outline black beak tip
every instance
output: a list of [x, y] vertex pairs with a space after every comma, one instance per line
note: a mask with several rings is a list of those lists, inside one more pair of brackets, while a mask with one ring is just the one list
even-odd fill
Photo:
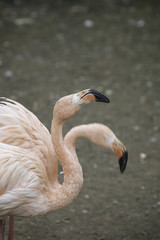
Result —
[[89, 93], [93, 94], [96, 100], [96, 102], [101, 102], [110, 103], [110, 100], [104, 95], [97, 91], [93, 89], [90, 89], [88, 93]]
[[122, 156], [119, 160], [119, 164], [121, 173], [123, 173], [126, 167], [128, 158], [128, 152], [126, 151], [124, 151]]

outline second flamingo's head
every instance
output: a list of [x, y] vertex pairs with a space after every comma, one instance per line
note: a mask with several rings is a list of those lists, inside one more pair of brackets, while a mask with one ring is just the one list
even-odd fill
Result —
[[[90, 123], [92, 124], [82, 125], [81, 124], [81, 129], [83, 129], [84, 134], [86, 137], [89, 136], [88, 138], [94, 143], [104, 148], [107, 148], [112, 149], [116, 156], [118, 160], [121, 173], [123, 173], [126, 167], [128, 158], [128, 154], [127, 150], [125, 146], [116, 136], [110, 128], [109, 128], [105, 125], [98, 123]], [[85, 127], [88, 130], [86, 131], [85, 132]]]
[[100, 102], [109, 103], [110, 101], [108, 98], [99, 92], [95, 90], [91, 89], [87, 89], [78, 93], [69, 95], [64, 97], [63, 97], [56, 102], [54, 109], [54, 118], [57, 118], [58, 121], [62, 121], [63, 122], [67, 120], [77, 113], [83, 105], [93, 102]]

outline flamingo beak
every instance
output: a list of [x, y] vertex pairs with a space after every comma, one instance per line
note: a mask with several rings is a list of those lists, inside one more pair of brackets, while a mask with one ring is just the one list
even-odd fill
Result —
[[121, 173], [123, 173], [126, 167], [128, 158], [128, 152], [126, 151], [125, 150], [122, 154], [122, 155], [119, 160], [119, 164]]
[[114, 151], [118, 159], [119, 163], [119, 165], [121, 173], [123, 173], [126, 167], [128, 158], [128, 153], [126, 149], [125, 148], [121, 149], [123, 148], [116, 146], [118, 145], [112, 145]]
[[110, 103], [110, 100], [104, 95], [97, 91], [93, 89], [90, 89], [80, 98], [86, 101], [93, 102], [91, 101], [101, 102]]

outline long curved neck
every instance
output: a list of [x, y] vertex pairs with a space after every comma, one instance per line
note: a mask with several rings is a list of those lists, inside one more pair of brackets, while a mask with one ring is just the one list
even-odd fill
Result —
[[96, 139], [96, 135], [94, 131], [95, 129], [94, 130], [94, 125], [95, 125], [96, 128], [96, 124], [86, 124], [87, 125], [80, 125], [72, 128], [66, 135], [64, 140], [65, 144], [68, 148], [69, 149], [73, 152], [75, 151], [75, 145], [78, 139], [81, 138], [86, 138], [93, 142], [94, 143], [98, 145], [99, 145]]
[[53, 119], [51, 128], [51, 132], [52, 140], [57, 158], [58, 158], [62, 166], [64, 175], [64, 180], [62, 185], [59, 185], [59, 197], [60, 195], [59, 204], [59, 208], [63, 207], [69, 204], [78, 194], [82, 186], [83, 182], [83, 176], [82, 169], [76, 156], [65, 146], [62, 134], [63, 122], [59, 121], [54, 118]]

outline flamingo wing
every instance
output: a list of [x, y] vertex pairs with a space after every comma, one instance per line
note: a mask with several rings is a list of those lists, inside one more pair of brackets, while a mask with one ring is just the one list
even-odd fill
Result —
[[[13, 146], [6, 144], [0, 142], [0, 217], [7, 215], [11, 215], [28, 216], [38, 215], [38, 207], [40, 210], [44, 204], [45, 192], [47, 192], [46, 188], [48, 187], [48, 179], [44, 165], [39, 161], [36, 160], [37, 156], [29, 151], [19, 147]], [[40, 202], [43, 205], [39, 206]]]
[[2, 97], [0, 99], [0, 142], [5, 143], [11, 145], [18, 146], [22, 148], [30, 150], [32, 152], [37, 154], [39, 158], [43, 161], [53, 161], [54, 155], [53, 147], [50, 134], [46, 127], [43, 125], [35, 115], [18, 102]]

